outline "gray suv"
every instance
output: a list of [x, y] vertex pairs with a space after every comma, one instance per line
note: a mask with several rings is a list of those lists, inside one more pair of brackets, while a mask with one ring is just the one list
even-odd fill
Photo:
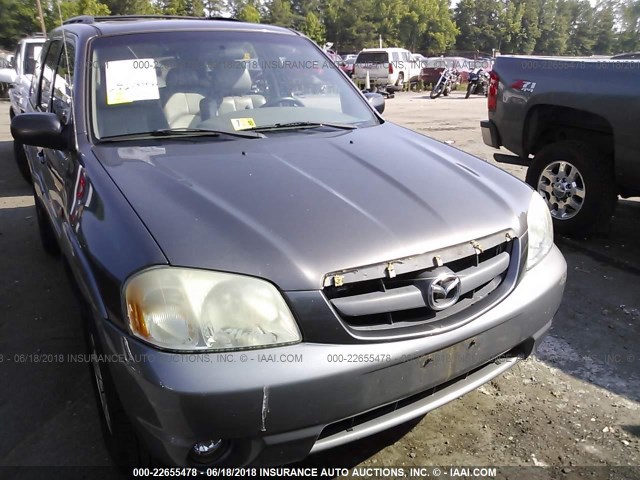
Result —
[[283, 464], [361, 438], [421, 416], [500, 375], [534, 352], [562, 300], [567, 264], [554, 244], [550, 215], [542, 198], [523, 182], [477, 158], [384, 120], [380, 96], [365, 97], [311, 40], [289, 29], [224, 20], [80, 17], [51, 32], [26, 113], [12, 119], [12, 135], [26, 146], [42, 243], [46, 251], [60, 257], [79, 300], [106, 440], [117, 462], [126, 465], [161, 464], [199, 466]]

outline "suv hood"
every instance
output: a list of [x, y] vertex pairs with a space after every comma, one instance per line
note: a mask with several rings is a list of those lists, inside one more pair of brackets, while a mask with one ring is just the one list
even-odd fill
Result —
[[319, 290], [327, 273], [401, 258], [468, 241], [511, 227], [520, 236], [524, 230], [531, 191], [524, 183], [481, 160], [446, 145], [387, 122], [379, 126], [338, 133], [309, 130], [303, 132], [270, 134], [270, 138], [254, 140], [194, 139], [152, 141], [141, 147], [127, 143], [94, 146], [95, 153], [173, 265], [242, 273], [269, 279], [284, 290]]

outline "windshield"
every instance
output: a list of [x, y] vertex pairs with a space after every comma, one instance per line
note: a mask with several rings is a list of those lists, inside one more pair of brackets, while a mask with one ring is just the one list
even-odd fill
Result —
[[164, 129], [207, 129], [230, 132], [297, 122], [331, 123], [364, 127], [379, 124], [378, 120], [365, 101], [339, 71], [311, 42], [302, 37], [261, 32], [198, 31], [152, 33], [97, 38], [92, 45], [91, 105], [92, 129], [98, 139], [151, 132]]

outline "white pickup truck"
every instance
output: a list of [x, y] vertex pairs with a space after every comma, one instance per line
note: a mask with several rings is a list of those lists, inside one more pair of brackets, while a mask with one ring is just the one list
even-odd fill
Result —
[[[8, 95], [11, 103], [10, 112], [11, 119], [16, 115], [24, 112], [37, 62], [46, 39], [43, 35], [35, 35], [20, 40], [16, 48], [12, 64], [12, 68], [4, 68], [0, 69], [0, 82], [10, 84]], [[28, 182], [31, 182], [31, 176], [22, 145], [14, 141], [14, 156], [21, 173]]]

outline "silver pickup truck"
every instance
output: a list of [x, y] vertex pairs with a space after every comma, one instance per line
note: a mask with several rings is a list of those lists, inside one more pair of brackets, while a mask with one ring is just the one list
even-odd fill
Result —
[[529, 166], [526, 181], [545, 198], [552, 214], [555, 230], [566, 234], [584, 232], [599, 223], [607, 221], [613, 211], [618, 196], [627, 197], [640, 195], [640, 136], [637, 131], [640, 120], [640, 61], [555, 59], [535, 57], [501, 56], [496, 61], [491, 74], [488, 102], [489, 119], [481, 122], [484, 143], [495, 148], [503, 146], [516, 155], [495, 154], [497, 162]]

